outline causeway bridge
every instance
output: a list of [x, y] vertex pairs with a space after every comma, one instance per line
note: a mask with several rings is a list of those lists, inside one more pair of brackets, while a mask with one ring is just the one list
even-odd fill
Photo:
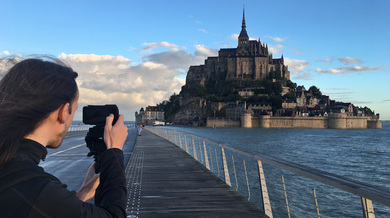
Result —
[[[230, 145], [220, 144], [188, 133], [166, 128], [147, 127], [142, 132], [141, 136], [137, 137], [136, 128], [129, 128], [129, 135], [124, 148], [125, 159], [128, 194], [127, 203], [127, 217], [298, 217], [307, 217], [295, 211], [290, 212], [289, 205], [289, 200], [283, 176], [279, 181], [269, 180], [264, 173], [263, 165], [271, 166], [283, 171], [287, 175], [291, 174], [322, 185], [336, 189], [341, 195], [346, 194], [354, 198], [353, 202], [357, 217], [388, 217], [390, 204], [390, 190], [374, 186], [322, 171], [314, 169], [291, 162], [243, 151]], [[85, 172], [93, 160], [85, 156], [87, 149], [83, 141], [86, 131], [75, 128], [74, 132], [69, 132], [60, 149], [49, 151], [47, 159], [42, 165], [46, 171], [55, 175], [72, 190], [77, 190], [81, 185]], [[267, 188], [275, 183], [282, 184], [283, 188], [280, 192], [284, 199], [276, 205], [269, 201], [275, 196], [269, 195]], [[321, 206], [317, 205], [316, 189], [313, 188], [313, 199], [312, 206], [302, 205], [303, 211], [310, 209], [317, 217], [321, 217]], [[385, 213], [374, 214], [377, 206], [385, 208]], [[336, 217], [345, 217], [343, 211], [333, 211]], [[334, 203], [342, 203], [342, 197], [334, 197]], [[73, 166], [75, 174], [70, 175], [65, 173]], [[303, 185], [312, 185], [310, 181]]]

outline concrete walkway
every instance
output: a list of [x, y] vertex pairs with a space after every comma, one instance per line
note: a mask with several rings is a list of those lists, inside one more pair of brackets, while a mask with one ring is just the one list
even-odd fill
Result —
[[237, 193], [216, 176], [211, 173], [202, 165], [175, 145], [144, 129], [141, 136], [138, 136], [133, 154], [126, 169], [126, 173], [128, 190], [127, 213], [128, 217], [267, 217], [258, 209]]

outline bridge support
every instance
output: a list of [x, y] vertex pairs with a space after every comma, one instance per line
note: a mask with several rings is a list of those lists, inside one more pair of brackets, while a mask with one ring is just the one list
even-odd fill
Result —
[[262, 163], [259, 159], [257, 162], [258, 164], [259, 180], [260, 184], [260, 188], [262, 196], [263, 206], [264, 213], [270, 218], [273, 218], [272, 211], [271, 207], [268, 193], [266, 183], [265, 177], [262, 165]]
[[231, 184], [228, 168], [226, 159], [224, 149], [225, 148], [221, 147], [221, 153], [223, 161], [224, 173], [225, 179], [225, 183], [229, 185], [230, 187], [231, 185]]
[[375, 215], [373, 205], [371, 200], [363, 197], [361, 197], [362, 205], [363, 212], [364, 218], [375, 218]]

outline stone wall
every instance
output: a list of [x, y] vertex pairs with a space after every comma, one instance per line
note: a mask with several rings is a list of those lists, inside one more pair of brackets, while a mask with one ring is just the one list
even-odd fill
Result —
[[372, 129], [381, 129], [382, 127], [382, 122], [377, 120], [368, 120], [367, 123], [367, 128]]
[[326, 128], [333, 129], [365, 129], [369, 128], [376, 129], [382, 128], [382, 123], [378, 119], [374, 119], [370, 117], [364, 117], [348, 116], [345, 114], [333, 114], [328, 117], [272, 117], [268, 115], [257, 117], [253, 117], [247, 114], [243, 114], [241, 121], [237, 121], [224, 118], [207, 118], [207, 127], [233, 127], [256, 128], [303, 128], [326, 129]]
[[241, 122], [238, 120], [234, 120], [226, 118], [217, 118], [209, 117], [208, 119], [207, 117], [207, 122], [206, 127], [239, 127], [241, 126]]
[[259, 118], [252, 118], [252, 123], [257, 123], [259, 124], [255, 127], [266, 128], [313, 128], [320, 129], [327, 128], [328, 126], [328, 119], [321, 117], [278, 117], [262, 116]]

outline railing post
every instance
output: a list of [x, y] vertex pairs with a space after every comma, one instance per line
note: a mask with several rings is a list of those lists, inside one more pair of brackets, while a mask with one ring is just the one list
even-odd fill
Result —
[[184, 149], [182, 147], [181, 135], [179, 131], [178, 133], [179, 138], [178, 136], [179, 140], [179, 142], [180, 148]]
[[199, 148], [199, 154], [201, 159], [201, 163], [204, 164], [203, 155], [201, 143], [199, 140], [197, 144], [200, 146], [198, 146]]
[[211, 164], [210, 162], [211, 166], [211, 172], [215, 171], [214, 170], [213, 163], [213, 157], [211, 152], [211, 148], [210, 147], [212, 146], [209, 146], [209, 150], [210, 158]]
[[[284, 192], [286, 203], [286, 204], [287, 209], [288, 217], [289, 218], [291, 217], [289, 207], [287, 195], [285, 184], [284, 180], [284, 176], [282, 174], [282, 180]], [[318, 214], [319, 216], [318, 206], [317, 209]], [[313, 189], [313, 190], [315, 194], [315, 189]]]
[[231, 158], [232, 156], [232, 160], [234, 172], [236, 185], [236, 192], [238, 189], [238, 184], [236, 171], [234, 158], [232, 154]]
[[371, 200], [363, 197], [361, 197], [362, 205], [363, 212], [364, 218], [375, 218], [375, 215], [373, 205]]
[[246, 167], [245, 160], [243, 160], [243, 164], [245, 173], [246, 180], [248, 192], [248, 201], [249, 201], [251, 197], [249, 184], [249, 180], [248, 179]]
[[259, 176], [261, 195], [262, 193], [263, 206], [264, 212], [269, 218], [273, 218], [271, 206], [267, 189], [265, 177], [262, 165], [262, 162], [259, 160], [257, 160], [258, 166]]
[[174, 136], [174, 141], [175, 145], [177, 145], [176, 132], [176, 131], [173, 132]]
[[185, 149], [187, 153], [189, 153], [187, 144], [186, 140], [186, 136], [187, 135], [183, 134], [184, 136], [184, 138], [185, 142], [184, 140], [185, 144]]
[[210, 170], [210, 166], [208, 158], [207, 150], [206, 147], [204, 139], [203, 141], [204, 155], [204, 156], [206, 167], [209, 171]]
[[193, 155], [196, 160], [198, 160], [197, 155], [196, 149], [193, 136], [191, 136], [192, 140], [193, 151]]
[[224, 149], [225, 148], [221, 147], [221, 152], [223, 161], [224, 171], [225, 179], [225, 183], [229, 185], [230, 187], [231, 185], [231, 184], [228, 168], [226, 159]]
[[318, 205], [318, 201], [317, 200], [315, 188], [313, 188], [313, 192], [315, 203], [317, 213], [317, 217], [320, 218], [319, 208]]

